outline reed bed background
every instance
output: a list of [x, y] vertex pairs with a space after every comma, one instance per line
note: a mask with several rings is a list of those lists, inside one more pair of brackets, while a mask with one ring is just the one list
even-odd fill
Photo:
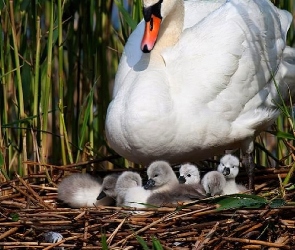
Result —
[[[3, 179], [10, 179], [15, 172], [22, 176], [30, 174], [35, 174], [48, 169], [42, 167], [48, 164], [81, 166], [80, 162], [86, 162], [94, 159], [102, 162], [99, 166], [107, 169], [112, 168], [114, 164], [120, 167], [128, 167], [131, 163], [119, 157], [107, 144], [104, 132], [104, 125], [107, 107], [110, 100], [112, 86], [119, 60], [126, 40], [141, 18], [141, 0], [126, 1], [120, 0], [89, 0], [85, 1], [39, 0], [26, 1], [16, 0], [12, 1], [0, 1], [0, 16], [1, 20], [0, 33], [0, 79], [1, 83], [0, 94], [0, 167]], [[265, 133], [257, 138], [256, 161], [262, 165], [283, 164], [287, 165], [293, 163], [293, 117], [290, 109], [286, 115], [280, 117], [270, 133]], [[295, 6], [295, 0], [274, 1], [276, 5], [292, 12]], [[294, 44], [294, 26], [292, 26], [288, 36], [288, 44]]]

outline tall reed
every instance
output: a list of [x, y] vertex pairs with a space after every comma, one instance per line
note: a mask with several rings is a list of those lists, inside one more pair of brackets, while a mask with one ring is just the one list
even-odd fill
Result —
[[[94, 158], [101, 158], [116, 154], [108, 147], [104, 133], [104, 123], [114, 78], [123, 47], [128, 37], [142, 17], [141, 8], [141, 0], [128, 1], [120, 0], [52, 1], [33, 0], [31, 1], [11, 0], [0, 2], [1, 19], [0, 34], [0, 79], [1, 83], [0, 94], [0, 167], [4, 177], [10, 179], [15, 171], [22, 175], [42, 171], [44, 163], [59, 164], [66, 164], [88, 160]], [[295, 2], [286, 0], [278, 3], [281, 8], [293, 10]], [[281, 117], [277, 124], [280, 130], [285, 131], [286, 121]], [[280, 158], [285, 157], [285, 145], [280, 142], [278, 148], [281, 153]], [[289, 43], [294, 42], [294, 28], [289, 33]], [[119, 8], [118, 20], [115, 21], [113, 9]], [[125, 161], [119, 159], [113, 163], [123, 166]], [[37, 162], [33, 166], [26, 164], [27, 160]], [[112, 167], [106, 163], [101, 167]], [[261, 139], [261, 143], [266, 143], [265, 139]], [[269, 152], [273, 153], [272, 149], [266, 148]]]

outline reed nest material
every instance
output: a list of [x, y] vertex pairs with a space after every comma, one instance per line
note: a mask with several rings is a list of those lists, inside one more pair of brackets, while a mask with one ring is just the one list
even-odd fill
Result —
[[[216, 204], [203, 202], [186, 206], [182, 204], [167, 207], [139, 209], [141, 213], [134, 213], [135, 209], [129, 208], [98, 206], [94, 208], [71, 209], [57, 200], [57, 190], [55, 182], [48, 184], [45, 174], [34, 175], [23, 178], [17, 175], [14, 180], [1, 183], [2, 196], [0, 198], [0, 249], [62, 249], [60, 247], [67, 249], [103, 249], [103, 242], [107, 243], [109, 249], [142, 249], [139, 237], [143, 239], [152, 250], [152, 241], [157, 239], [164, 249], [265, 249], [273, 250], [278, 249], [295, 249], [295, 203], [293, 203], [295, 191], [283, 189], [280, 185], [277, 170], [271, 169], [263, 169], [256, 178], [256, 187], [258, 191], [258, 195], [266, 197], [270, 200], [276, 197], [281, 197], [286, 200], [286, 204], [277, 208], [272, 208], [267, 205], [258, 208], [246, 209], [242, 208], [225, 210], [218, 210]], [[44, 241], [44, 234], [51, 231], [57, 232], [64, 236], [62, 240], [56, 243], [48, 243]], [[279, 175], [283, 176], [288, 172], [280, 169]], [[52, 179], [56, 179], [57, 174]], [[266, 180], [264, 176], [269, 176]]]

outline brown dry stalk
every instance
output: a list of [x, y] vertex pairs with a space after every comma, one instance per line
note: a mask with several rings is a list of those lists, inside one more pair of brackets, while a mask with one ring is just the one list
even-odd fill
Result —
[[30, 200], [30, 201], [35, 203], [38, 204], [38, 201], [30, 195], [14, 184], [12, 184], [12, 187], [18, 191], [18, 192], [22, 194]]
[[46, 204], [43, 200], [30, 186], [31, 185], [28, 185], [16, 172], [16, 176], [17, 178], [27, 189], [39, 202], [43, 207], [48, 209], [52, 209], [52, 207], [48, 204]]
[[0, 236], [0, 240], [5, 238], [6, 237], [7, 237], [14, 233], [18, 230], [18, 227], [14, 227], [10, 229], [1, 235]]
[[204, 245], [208, 243], [216, 231], [219, 225], [219, 222], [217, 222], [212, 228], [206, 236], [204, 240], [200, 242], [199, 240], [198, 244], [197, 242], [194, 248], [192, 249], [196, 250], [200, 250], [203, 249]]
[[133, 237], [138, 234], [145, 231], [146, 230], [159, 223], [160, 222], [164, 221], [172, 215], [178, 212], [174, 212], [167, 214], [161, 218], [157, 220], [143, 228], [142, 228], [135, 232], [127, 236], [125, 239], [121, 240], [110, 247], [114, 247], [125, 242], [130, 238]]
[[250, 232], [254, 231], [259, 228], [263, 226], [263, 224], [261, 223], [257, 223], [259, 224], [256, 224], [247, 230], [242, 233], [242, 235], [245, 235]]
[[291, 249], [291, 247], [283, 244], [278, 243], [274, 243], [258, 240], [254, 240], [238, 238], [228, 237], [222, 237], [223, 240], [237, 242], [243, 243], [256, 245], [260, 245], [270, 247], [274, 247], [282, 249]]
[[120, 228], [121, 228], [125, 221], [126, 221], [127, 217], [125, 218], [124, 218], [114, 231], [109, 237], [107, 240], [108, 245], [110, 245], [113, 239], [118, 232]]
[[[275, 243], [286, 244], [289, 242], [290, 238], [287, 236], [282, 236], [278, 238], [275, 242]], [[278, 248], [271, 247], [271, 248], [268, 249], [270, 250], [278, 250]]]
[[60, 245], [65, 242], [71, 240], [76, 239], [82, 236], [79, 235], [78, 236], [74, 236], [66, 238], [58, 242], [54, 243], [47, 247], [42, 250], [48, 250]]

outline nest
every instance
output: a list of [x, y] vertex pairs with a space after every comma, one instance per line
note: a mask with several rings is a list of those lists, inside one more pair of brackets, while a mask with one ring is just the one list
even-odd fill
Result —
[[[48, 185], [46, 175], [33, 175], [23, 179], [16, 174], [16, 179], [0, 184], [4, 195], [0, 197], [0, 249], [16, 249], [20, 248], [33, 249], [183, 249], [295, 249], [295, 204], [291, 202], [294, 198], [295, 191], [283, 189], [279, 184], [278, 172], [274, 169], [265, 169], [256, 175], [255, 183], [258, 194], [272, 201], [276, 197], [282, 197], [286, 203], [276, 207], [268, 204], [254, 208], [245, 208], [241, 207], [221, 210], [217, 201], [200, 201], [189, 204], [181, 204], [158, 208], [135, 209], [131, 208], [111, 207], [102, 206], [91, 208], [71, 209], [57, 200], [56, 182]], [[45, 242], [44, 235], [49, 232], [56, 232], [62, 235], [62, 239], [55, 243]], [[289, 170], [280, 169], [279, 176], [284, 177]], [[39, 184], [42, 178], [43, 183]]]

